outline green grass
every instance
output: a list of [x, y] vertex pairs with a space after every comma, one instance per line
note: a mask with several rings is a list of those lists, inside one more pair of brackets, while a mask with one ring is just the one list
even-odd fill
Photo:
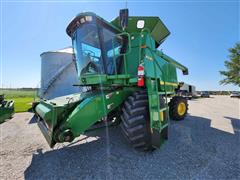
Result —
[[15, 104], [14, 103], [15, 111], [16, 112], [25, 112], [27, 111], [31, 108], [32, 104], [33, 100], [34, 102], [34, 98], [26, 97], [24, 98], [11, 98], [14, 100]]
[[6, 100], [14, 100], [15, 104], [14, 103], [15, 111], [16, 112], [25, 112], [29, 110], [31, 108], [31, 104], [34, 100], [35, 94], [36, 96], [36, 91], [26, 90], [0, 90], [0, 94], [4, 94]]

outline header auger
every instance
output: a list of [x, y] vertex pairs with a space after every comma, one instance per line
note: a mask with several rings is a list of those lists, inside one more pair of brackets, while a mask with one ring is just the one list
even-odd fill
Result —
[[[164, 140], [168, 138], [168, 131], [169, 117], [175, 120], [182, 120], [186, 115], [188, 106], [186, 99], [174, 95], [179, 86], [177, 79], [176, 68], [180, 69], [184, 74], [188, 74], [188, 69], [162, 52], [157, 49], [170, 33], [161, 20], [157, 17], [128, 17], [128, 11], [122, 10], [119, 17], [111, 22], [106, 21], [100, 17], [93, 13], [81, 13], [74, 18], [67, 27], [67, 34], [71, 37], [74, 51], [79, 79], [77, 86], [83, 86], [85, 91], [74, 94], [45, 101], [41, 101], [35, 110], [38, 117], [38, 124], [43, 134], [51, 147], [57, 143], [66, 142], [70, 142], [100, 122], [105, 121], [119, 123], [123, 134], [134, 148], [143, 151], [148, 151], [159, 147]], [[170, 104], [166, 100], [171, 97]]]

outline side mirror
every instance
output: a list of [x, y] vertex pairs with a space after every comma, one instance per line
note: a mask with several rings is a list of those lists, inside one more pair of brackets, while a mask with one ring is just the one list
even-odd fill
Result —
[[117, 37], [116, 35], [117, 39], [121, 40], [120, 41], [121, 47], [120, 46], [119, 53], [122, 55], [127, 54], [131, 52], [131, 42], [129, 33], [123, 32], [124, 33], [117, 34]]
[[124, 32], [125, 33], [116, 34], [116, 35], [112, 40], [112, 50], [107, 53], [109, 57], [114, 56], [124, 55], [130, 53], [131, 49], [131, 45], [130, 36], [128, 33]]
[[120, 49], [120, 54], [126, 54], [128, 52], [129, 46], [129, 42], [128, 44], [129, 41], [128, 36], [125, 34], [120, 35], [121, 37], [121, 43], [122, 45]]
[[123, 30], [128, 26], [128, 9], [121, 9], [120, 11], [119, 18], [120, 26], [121, 26]]

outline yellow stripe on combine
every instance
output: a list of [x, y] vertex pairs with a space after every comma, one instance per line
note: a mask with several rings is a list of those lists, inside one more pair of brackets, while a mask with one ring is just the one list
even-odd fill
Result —
[[[165, 82], [165, 85], [174, 86], [178, 86], [178, 83]], [[164, 85], [164, 81], [160, 81], [160, 85]]]
[[160, 120], [163, 121], [164, 121], [164, 116], [163, 112], [160, 112]]

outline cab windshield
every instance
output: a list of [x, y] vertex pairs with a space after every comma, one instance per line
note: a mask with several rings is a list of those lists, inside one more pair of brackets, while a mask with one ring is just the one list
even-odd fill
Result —
[[120, 50], [121, 46], [121, 40], [116, 38], [116, 35], [117, 34], [100, 24], [92, 23], [87, 23], [78, 27], [73, 36], [73, 45], [75, 56], [76, 57], [78, 74], [79, 76], [83, 75], [92, 74], [113, 74], [117, 72], [121, 62]]

